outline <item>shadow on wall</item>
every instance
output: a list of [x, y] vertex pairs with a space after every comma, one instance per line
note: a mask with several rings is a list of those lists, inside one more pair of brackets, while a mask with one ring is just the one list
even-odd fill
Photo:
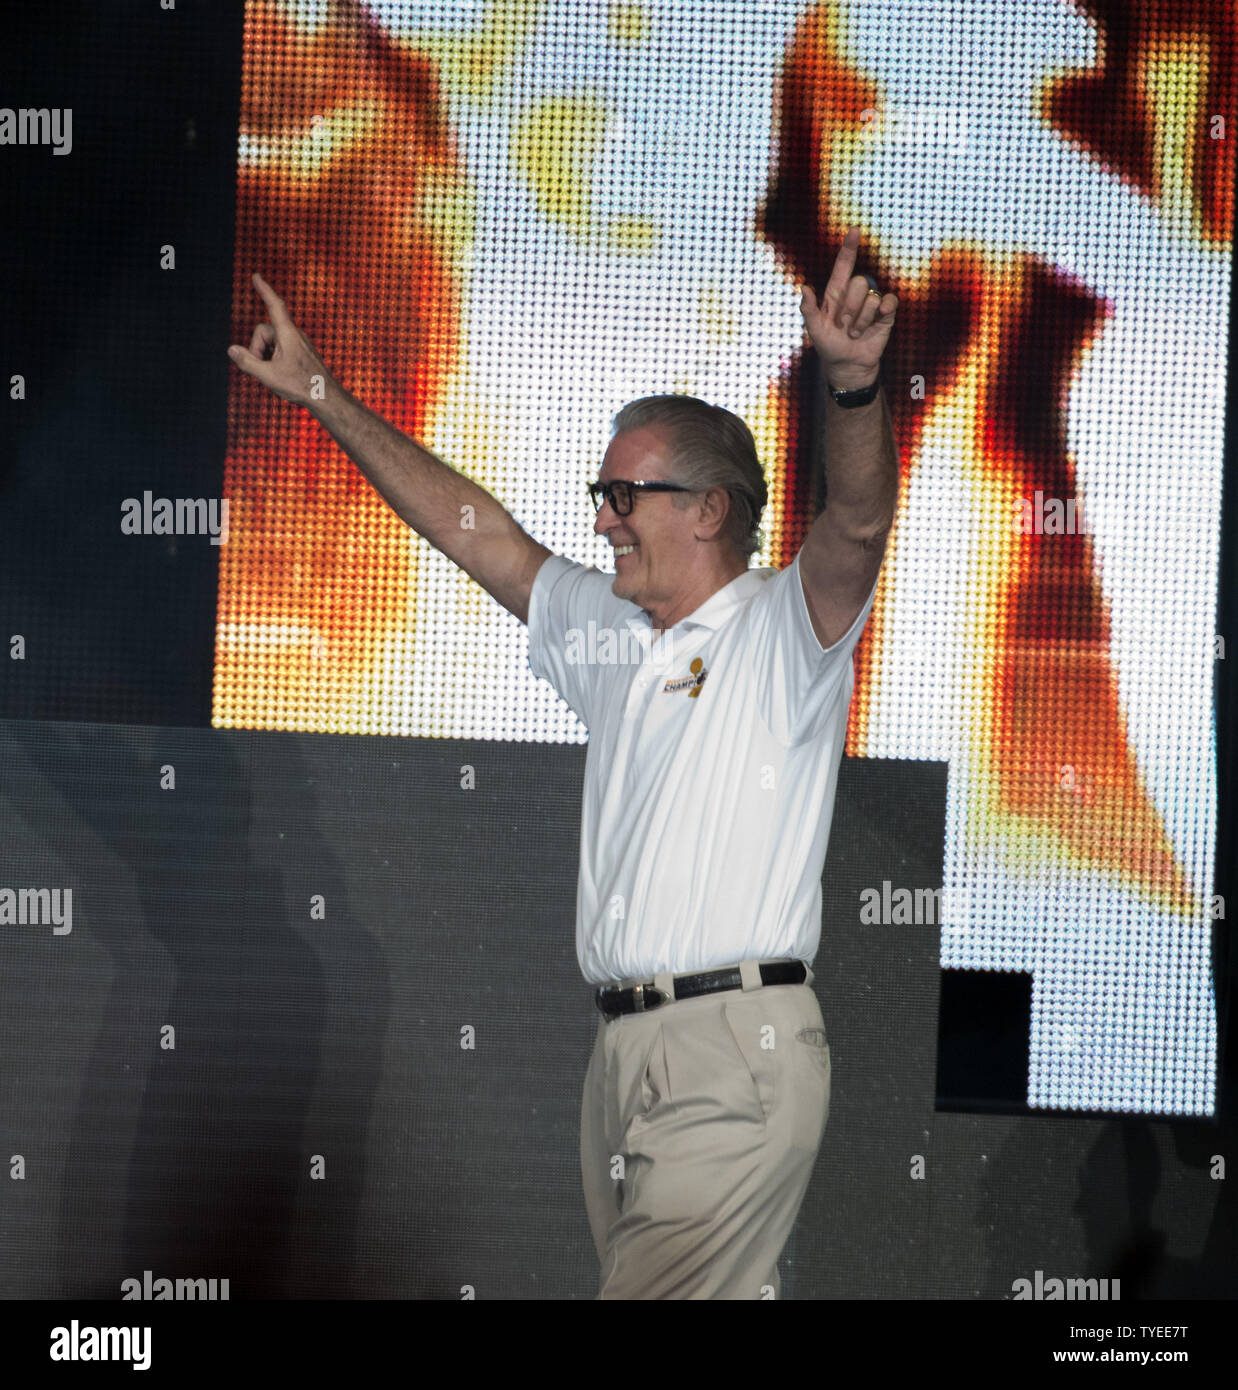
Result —
[[[41, 810], [39, 830], [52, 823], [68, 881], [96, 891], [74, 894], [90, 911], [89, 935], [112, 955], [113, 975], [88, 1056], [81, 1063], [81, 1087], [64, 1169], [53, 1296], [119, 1298], [121, 1280], [152, 1270], [155, 1277], [230, 1278], [230, 1297], [350, 1297], [364, 1162], [334, 1163], [327, 1184], [310, 1179], [313, 1152], [364, 1154], [388, 1011], [389, 980], [379, 944], [363, 929], [322, 935], [312, 947], [290, 921], [290, 900], [280, 868], [251, 862], [251, 777], [243, 736], [195, 731], [46, 725], [25, 747], [30, 792], [13, 803]], [[306, 1124], [320, 1083], [331, 987], [341, 977], [334, 942], [347, 943], [350, 1014], [364, 1021], [360, 1035], [351, 1035], [347, 1086], [332, 1089], [327, 1123]], [[313, 855], [315, 888], [331, 900], [333, 925], [347, 919], [346, 883], [336, 857], [315, 827], [315, 798], [294, 738], [286, 740], [283, 772], [303, 791], [296, 808], [301, 852]], [[138, 899], [145, 935], [113, 905]], [[161, 767], [175, 768], [175, 790], [160, 789]], [[175, 1050], [161, 1048], [161, 1029], [175, 1028]]]

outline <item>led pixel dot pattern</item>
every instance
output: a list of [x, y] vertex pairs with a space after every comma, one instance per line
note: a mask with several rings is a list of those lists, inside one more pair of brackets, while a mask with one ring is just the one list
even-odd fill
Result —
[[[884, 368], [904, 468], [899, 508], [872, 617], [857, 653], [849, 754], [949, 762], [942, 965], [1035, 973], [1028, 1102], [1038, 1108], [1211, 1113], [1217, 1039], [1208, 965], [1215, 819], [1211, 710], [1233, 197], [1234, 23], [1230, 6], [986, 1], [943, 5], [662, 0], [650, 3], [301, 3], [251, 0], [246, 13], [233, 341], [246, 341], [259, 312], [249, 274], [262, 272], [348, 390], [494, 495], [555, 554], [611, 569], [586, 496], [619, 406], [643, 394], [685, 390], [738, 412], [752, 428], [770, 487], [758, 565], [789, 564], [820, 505], [819, 394], [798, 311], [798, 282], [821, 288], [847, 226], [861, 227], [863, 268], [901, 300]], [[389, 510], [316, 422], [235, 374], [226, 480], [232, 538], [222, 551], [214, 701], [216, 727], [582, 743], [586, 731], [527, 666], [524, 628]]]

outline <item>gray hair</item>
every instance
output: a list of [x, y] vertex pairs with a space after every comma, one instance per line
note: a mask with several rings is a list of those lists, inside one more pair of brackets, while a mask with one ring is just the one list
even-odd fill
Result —
[[[690, 395], [670, 394], [645, 397], [626, 404], [613, 418], [613, 435], [653, 426], [662, 429], [671, 448], [670, 473], [667, 479], [698, 492], [719, 486], [727, 491], [731, 503], [724, 534], [739, 555], [748, 558], [760, 548], [759, 521], [768, 499], [766, 483], [750, 428], [740, 417], [727, 410]], [[672, 494], [673, 504], [681, 510], [691, 503], [689, 494]]]

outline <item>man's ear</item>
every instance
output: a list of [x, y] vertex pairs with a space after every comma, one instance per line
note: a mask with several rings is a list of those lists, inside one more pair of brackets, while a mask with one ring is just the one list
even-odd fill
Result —
[[725, 488], [716, 487], [708, 489], [701, 499], [698, 529], [694, 534], [697, 540], [713, 540], [718, 538], [725, 529], [730, 511], [731, 497]]

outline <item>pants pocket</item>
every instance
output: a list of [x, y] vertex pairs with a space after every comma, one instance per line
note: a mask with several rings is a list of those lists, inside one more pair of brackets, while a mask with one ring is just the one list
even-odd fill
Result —
[[829, 1117], [832, 1077], [831, 1053], [824, 1028], [811, 1023], [797, 1029], [793, 1043], [794, 1054], [792, 1072], [796, 1094], [796, 1101], [792, 1129], [793, 1143], [796, 1147], [816, 1150], [820, 1145]]
[[660, 1023], [645, 1061], [641, 1079], [643, 1114], [648, 1114], [659, 1104], [671, 1101], [664, 1032], [664, 1026]]
[[762, 1047], [763, 1028], [774, 1021], [764, 1008], [755, 1007], [752, 997], [730, 997], [724, 1002], [723, 1019], [738, 1052], [737, 1064], [741, 1062], [746, 1072], [751, 1095], [755, 1103], [754, 1115], [763, 1125], [768, 1123], [774, 1107], [776, 1090], [773, 1064], [769, 1051]]

